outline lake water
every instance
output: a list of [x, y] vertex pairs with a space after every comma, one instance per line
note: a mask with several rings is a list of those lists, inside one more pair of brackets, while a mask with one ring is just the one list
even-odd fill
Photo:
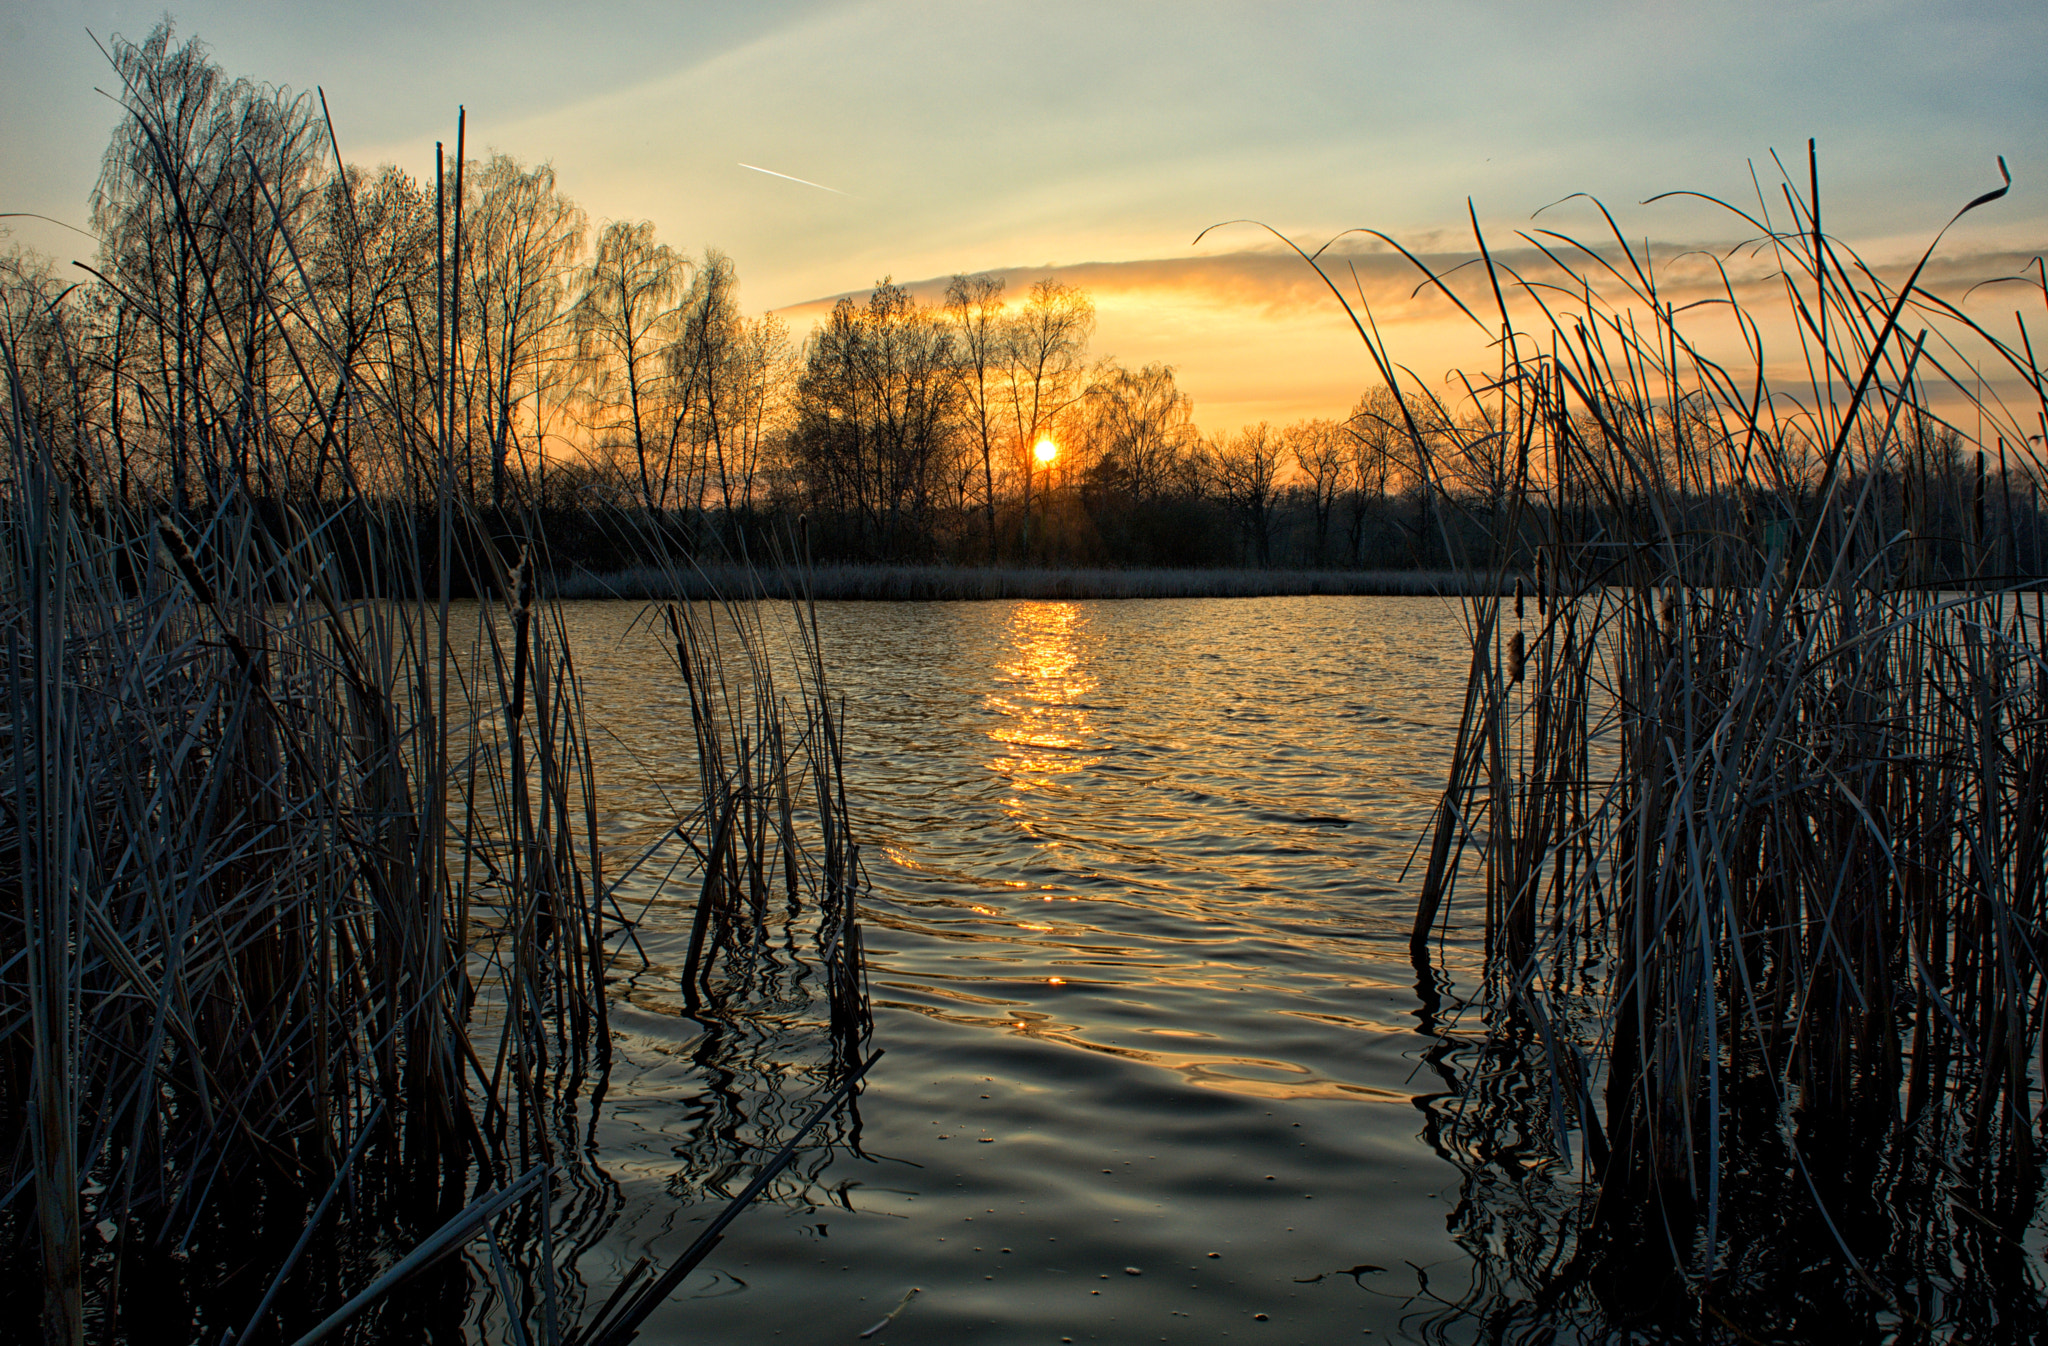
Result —
[[[871, 1342], [1320, 1342], [1460, 1337], [1446, 1310], [1472, 1280], [1471, 1258], [1446, 1232], [1461, 1174], [1427, 1144], [1428, 1102], [1443, 1092], [1405, 950], [1415, 882], [1401, 873], [1441, 788], [1469, 654], [1456, 605], [1428, 599], [1303, 599], [820, 605], [831, 680], [846, 700], [848, 789], [874, 890], [863, 910], [880, 1059], [859, 1102], [859, 1150], [815, 1154], [780, 1203], [758, 1202], [645, 1330], [646, 1342], [855, 1342], [914, 1286], [922, 1292]], [[789, 1087], [764, 1120], [785, 1125], [803, 1113], [810, 1084], [776, 1062], [774, 1032], [755, 1045], [747, 1080], [710, 1079], [692, 1057], [699, 1027], [678, 1014], [672, 968], [688, 905], [657, 902], [641, 934], [655, 968], [626, 980], [613, 1023], [621, 1050], [595, 1158], [613, 1185], [591, 1199], [610, 1213], [578, 1267], [599, 1298], [635, 1255], [675, 1256], [760, 1160], [729, 1116], [751, 1086]], [[672, 664], [625, 604], [577, 604], [567, 614], [584, 677], [612, 855], [655, 840], [694, 788], [686, 703]], [[720, 1128], [739, 1149], [724, 1169], [707, 1170], [700, 1151]], [[621, 890], [626, 907], [660, 892], [650, 869]]]

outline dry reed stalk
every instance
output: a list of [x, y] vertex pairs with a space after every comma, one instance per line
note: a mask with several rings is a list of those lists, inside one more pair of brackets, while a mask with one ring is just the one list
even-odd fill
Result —
[[[1564, 287], [1523, 281], [1482, 250], [1504, 362], [1460, 411], [1405, 388], [1417, 458], [1497, 464], [1496, 490], [1476, 499], [1444, 483], [1441, 498], [1484, 522], [1491, 553], [1473, 558], [1483, 596], [1468, 604], [1475, 651], [1464, 715], [1432, 837], [1411, 950], [1434, 987], [1433, 932], [1459, 920], [1458, 888], [1484, 883], [1482, 1029], [1445, 1040], [1478, 1057], [1470, 1093], [1443, 1109], [1441, 1143], [1467, 1173], [1472, 1239], [1517, 1250], [1459, 1311], [1530, 1324], [1568, 1310], [1584, 1325], [1690, 1321], [1699, 1330], [1805, 1331], [1840, 1311], [1925, 1318], [2042, 1311], [2010, 1257], [1982, 1251], [1948, 1271], [1947, 1251], [1985, 1233], [2015, 1249], [2035, 1210], [2038, 1065], [2048, 996], [2042, 787], [2048, 780], [2048, 631], [2013, 579], [2020, 563], [2010, 479], [2041, 474], [2023, 429], [2048, 411], [2029, 344], [2004, 342], [1910, 279], [1890, 286], [1821, 230], [1815, 193], [1786, 186], [1791, 226], [1744, 214], [1776, 257], [1813, 384], [1794, 402], [1772, 387], [1758, 324], [1727, 290], [1752, 368], [1740, 370], [1706, 354], [1620, 231], [1601, 248], [1552, 235], [1525, 235], [1565, 276]], [[1936, 392], [1998, 431], [2004, 492], [1936, 471], [1926, 446], [1957, 431]], [[2016, 373], [2033, 405], [2017, 413], [1949, 373], [1934, 352], [1966, 338]], [[1952, 527], [1962, 566], [1934, 593], [1933, 543]], [[1580, 1189], [1499, 1181], [1509, 1172], [1575, 1177]], [[1836, 1256], [1817, 1272], [1801, 1242], [1819, 1237]], [[1536, 314], [1533, 329], [1515, 326], [1510, 294]], [[1399, 386], [1361, 314], [1360, 329], [1392, 385]], [[1520, 598], [1523, 574], [1534, 574], [1535, 619]]]
[[[457, 290], [443, 265], [431, 318], [396, 338], [437, 349], [430, 419], [410, 416], [417, 392], [350, 371], [302, 265], [282, 282], [232, 250], [200, 251], [202, 305], [225, 324], [224, 294], [290, 358], [323, 455], [349, 462], [352, 434], [393, 435], [419, 475], [439, 482], [435, 513], [422, 521], [348, 480], [340, 494], [258, 502], [223, 482], [203, 507], [186, 498], [188, 447], [307, 432], [244, 384], [231, 406], [181, 396], [164, 434], [176, 472], [159, 517], [114, 503], [147, 494], [129, 482], [90, 505], [74, 495], [75, 462], [44, 433], [3, 338], [6, 500], [0, 506], [0, 686], [7, 708], [0, 762], [0, 1197], [9, 1284], [38, 1286], [46, 1340], [125, 1339], [124, 1307], [152, 1295], [153, 1331], [185, 1306], [197, 1331], [224, 1314], [248, 1337], [276, 1331], [268, 1306], [299, 1320], [351, 1297], [347, 1272], [420, 1235], [444, 1255], [484, 1237], [504, 1329], [524, 1333], [519, 1295], [538, 1282], [547, 1340], [559, 1337], [551, 1200], [554, 1184], [600, 1186], [574, 1130], [576, 1103], [602, 1084], [610, 1053], [604, 985], [612, 935], [581, 694], [559, 607], [534, 593], [542, 539], [511, 565], [454, 483]], [[177, 137], [137, 98], [131, 106], [155, 171], [181, 181]], [[376, 1330], [450, 1326], [445, 1304], [390, 1308]], [[460, 187], [437, 258], [460, 258]], [[538, 1223], [508, 1253], [496, 1237], [532, 1207]], [[465, 609], [452, 602], [458, 572], [486, 601]], [[173, 350], [181, 379], [207, 352]], [[197, 238], [178, 198], [170, 227]]]

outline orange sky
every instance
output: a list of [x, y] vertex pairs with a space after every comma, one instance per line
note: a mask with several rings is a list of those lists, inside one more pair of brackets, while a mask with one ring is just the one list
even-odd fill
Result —
[[[1206, 433], [1229, 433], [1245, 424], [1343, 416], [1363, 388], [1381, 381], [1349, 317], [1317, 272], [1295, 255], [1272, 247], [1176, 259], [1001, 270], [1009, 296], [1020, 296], [1041, 277], [1056, 277], [1089, 293], [1099, 318], [1091, 352], [1133, 365], [1159, 360], [1175, 366], [1180, 386], [1194, 397], [1196, 421]], [[1445, 375], [1456, 368], [1479, 374], [1499, 363], [1490, 337], [1425, 281], [1413, 264], [1382, 247], [1371, 252], [1333, 250], [1322, 258], [1326, 271], [1350, 287], [1354, 309], [1361, 294], [1390, 356], [1448, 399], [1458, 392]], [[1660, 293], [1668, 303], [1700, 305], [1686, 315], [1683, 327], [1716, 358], [1745, 363], [1725, 307], [1706, 303], [1722, 295], [1718, 257], [1746, 311], [1763, 325], [1771, 375], [1794, 391], [1807, 383], [1784, 293], [1767, 256], [1721, 245], [1653, 245]], [[2010, 314], [2020, 306], [2040, 312], [2039, 286], [1981, 284], [2030, 266], [2031, 251], [1945, 247], [1922, 277], [1922, 286], [1965, 303], [1968, 312], [2015, 340]], [[1493, 322], [1491, 290], [1477, 266], [1459, 267], [1477, 253], [1452, 251], [1441, 236], [1423, 260], [1479, 315]], [[1533, 281], [1562, 279], [1525, 243], [1494, 250], [1500, 264]], [[827, 313], [835, 296], [777, 310], [799, 338]], [[923, 303], [941, 303], [948, 278], [898, 279]], [[1530, 298], [1509, 293], [1510, 309], [1522, 331], [1545, 330]], [[1870, 257], [1885, 280], [1897, 285], [1912, 257]]]

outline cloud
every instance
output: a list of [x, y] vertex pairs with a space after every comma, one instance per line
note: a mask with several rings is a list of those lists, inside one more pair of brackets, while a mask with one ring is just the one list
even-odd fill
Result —
[[[1323, 275], [1280, 245], [1200, 256], [1007, 268], [995, 271], [1014, 302], [1040, 279], [1055, 279], [1088, 292], [1098, 311], [1093, 349], [1130, 365], [1157, 362], [1173, 365], [1206, 431], [1227, 432], [1247, 423], [1340, 415], [1379, 374], [1324, 275], [1337, 282], [1360, 316], [1369, 314], [1390, 358], [1427, 386], [1449, 389], [1454, 369], [1483, 370], [1498, 363], [1496, 301], [1475, 249], [1455, 250], [1440, 236], [1412, 261], [1384, 246], [1334, 245], [1320, 256]], [[1723, 241], [1638, 247], [1661, 301], [1687, 312], [1681, 320], [1709, 352], [1741, 366], [1746, 358], [1723, 304], [1731, 296], [1762, 325], [1773, 375], [1804, 381], [1780, 261], [1766, 247]], [[1578, 253], [1556, 243], [1557, 260], [1527, 243], [1494, 251], [1511, 314], [1522, 331], [1544, 329], [1532, 292], [1559, 309], [1573, 309], [1580, 286], [1590, 280], [1616, 309], [1627, 309], [1634, 266], [1613, 243]], [[1989, 323], [2014, 307], [2014, 285], [1986, 284], [2027, 271], [2037, 253], [2003, 248], [1955, 248], [1937, 254], [1920, 283]], [[776, 310], [800, 337], [842, 297], [864, 302], [869, 290], [826, 296]], [[899, 281], [921, 303], [941, 305], [950, 276]], [[1872, 267], [1887, 286], [1901, 284], [1916, 257], [1891, 257]], [[1469, 318], [1435, 286], [1432, 274], [1467, 306]]]

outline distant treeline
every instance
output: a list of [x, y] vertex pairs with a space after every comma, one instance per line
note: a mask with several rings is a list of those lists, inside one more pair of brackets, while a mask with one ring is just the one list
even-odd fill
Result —
[[[61, 452], [74, 498], [87, 510], [190, 513], [239, 494], [272, 519], [373, 499], [401, 512], [430, 511], [451, 491], [478, 517], [542, 525], [556, 568], [618, 569], [650, 546], [674, 555], [759, 553], [800, 519], [818, 561], [1085, 567], [1441, 568], [1483, 561], [1514, 464], [1482, 418], [1368, 389], [1345, 417], [1203, 435], [1170, 366], [1089, 358], [1094, 312], [1087, 294], [1053, 279], [1011, 296], [997, 277], [962, 274], [934, 306], [884, 279], [862, 303], [846, 298], [800, 343], [777, 318], [742, 315], [734, 264], [714, 248], [688, 258], [641, 221], [590, 225], [544, 165], [444, 153], [435, 182], [344, 164], [318, 99], [224, 74], [196, 39], [178, 44], [167, 21], [143, 41], [110, 47], [127, 113], [112, 136], [90, 204], [98, 256], [75, 280], [17, 248], [0, 257], [0, 316], [23, 411]], [[1905, 431], [1915, 469], [1883, 487], [1918, 525], [1927, 581], [1970, 572], [1972, 536], [2027, 537], [2016, 558], [2035, 559], [2040, 528], [2033, 480], [1968, 460], [1954, 431], [1925, 418]], [[1675, 455], [1707, 427], [1653, 407], [1643, 429]], [[1798, 517], [1797, 503], [1757, 499], [1756, 518]]]

